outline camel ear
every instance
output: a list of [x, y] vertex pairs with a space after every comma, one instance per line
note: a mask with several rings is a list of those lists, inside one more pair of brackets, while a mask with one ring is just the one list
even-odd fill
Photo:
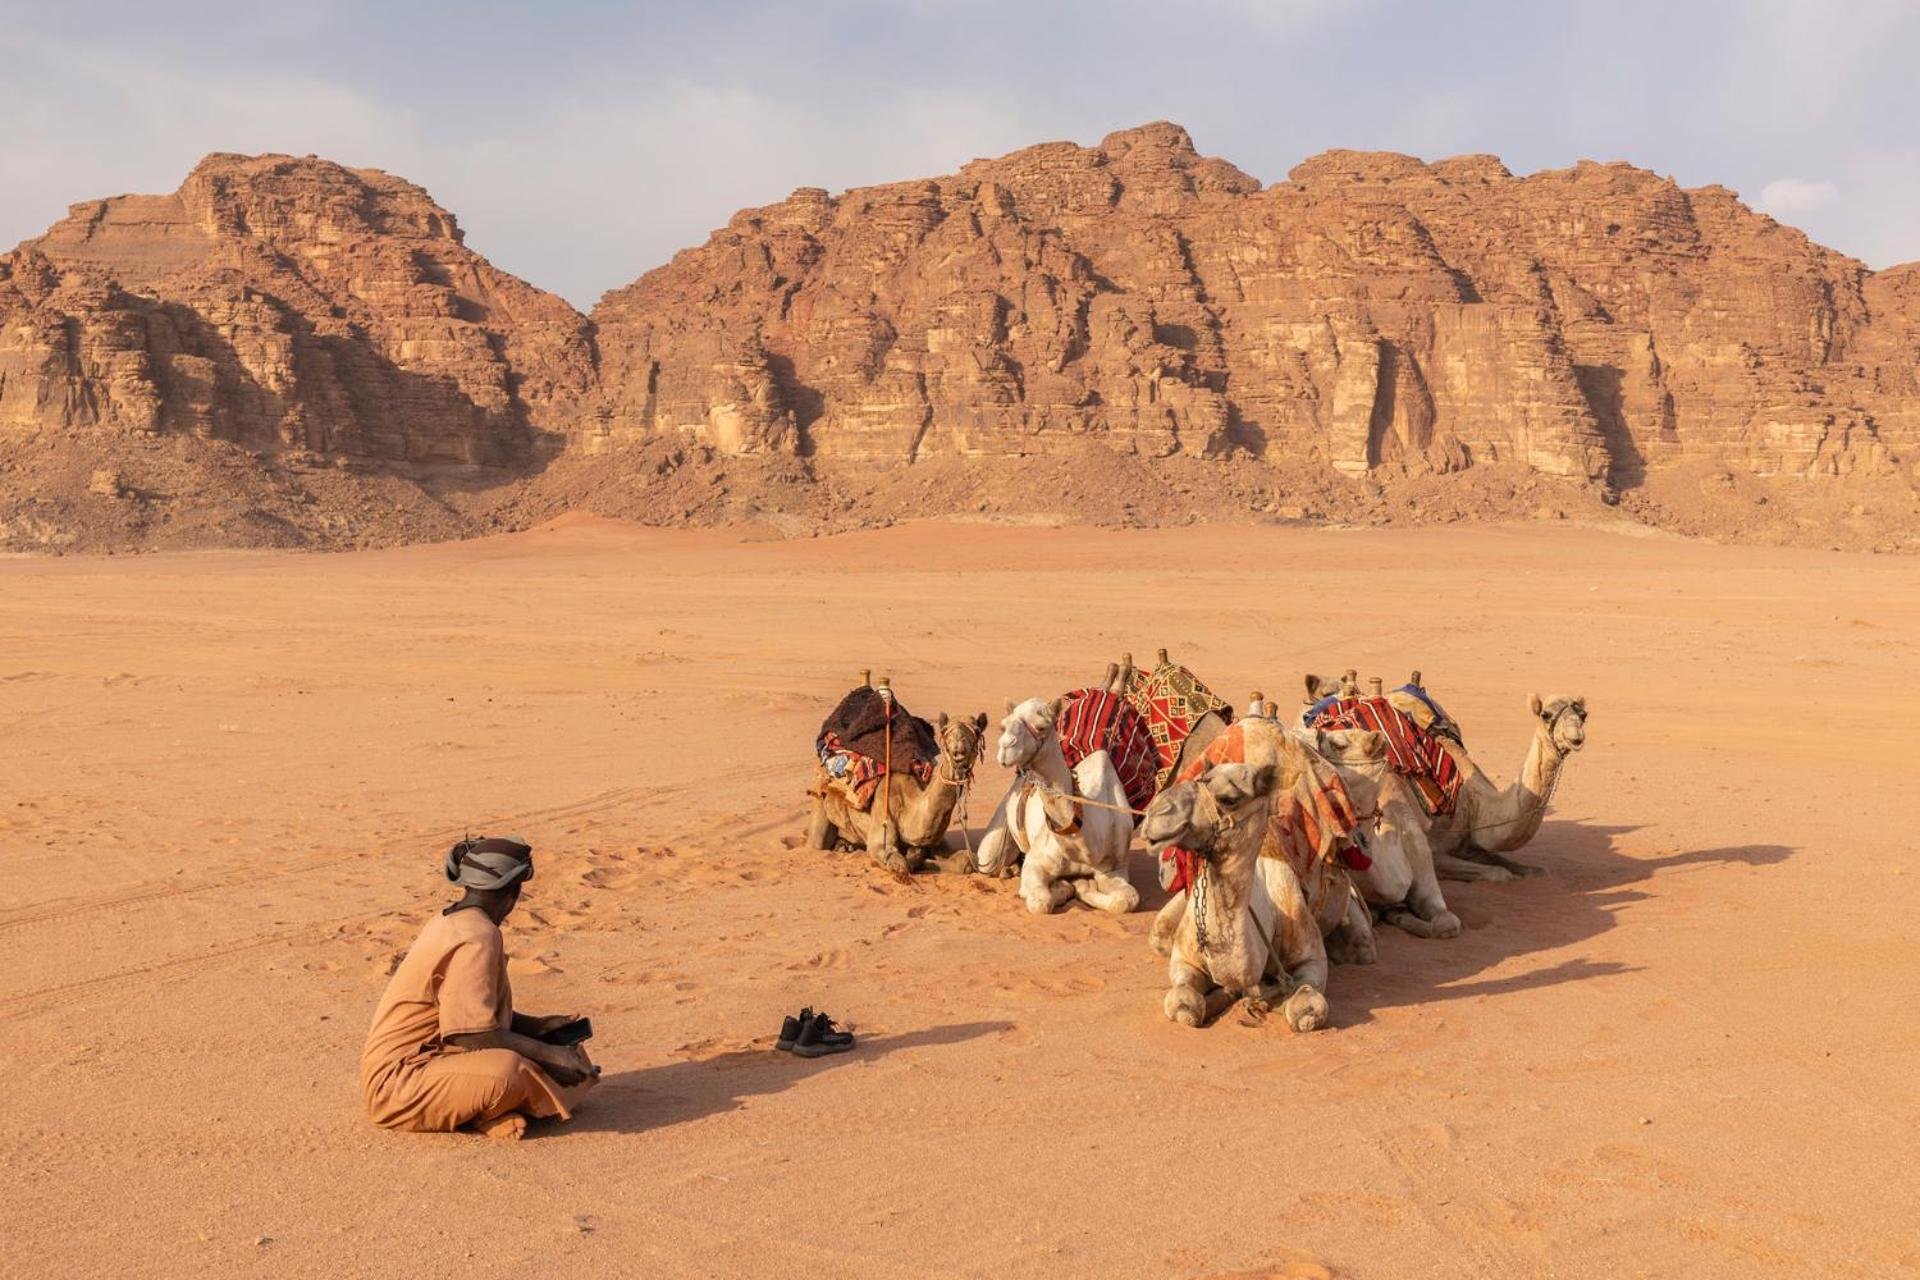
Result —
[[1577, 712], [1583, 718], [1588, 714], [1586, 702], [1584, 695], [1573, 698], [1572, 705]]
[[1010, 699], [1005, 702], [1005, 714], [1010, 716], [1016, 711], [1016, 704]]
[[989, 718], [986, 712], [982, 711], [975, 718], [974, 722], [977, 730], [984, 732], [988, 724]]
[[1304, 679], [1306, 695], [1311, 700], [1316, 699], [1318, 695], [1319, 683], [1319, 677], [1309, 672]]
[[1048, 704], [1047, 713], [1049, 722], [1057, 722], [1064, 710], [1065, 698], [1061, 697], [1053, 700]]
[[938, 731], [942, 733], [946, 730], [949, 724], [949, 716], [944, 712], [940, 712], [937, 718], [936, 725]]
[[1542, 713], [1543, 707], [1542, 698], [1536, 693], [1532, 693], [1529, 699], [1529, 708], [1531, 713], [1537, 717]]
[[1279, 773], [1277, 766], [1270, 764], [1263, 764], [1253, 768], [1248, 779], [1252, 795], [1256, 797], [1271, 794], [1277, 784]]

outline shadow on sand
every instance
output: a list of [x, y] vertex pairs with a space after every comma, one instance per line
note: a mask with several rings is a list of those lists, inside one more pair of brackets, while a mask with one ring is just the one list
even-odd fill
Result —
[[529, 1137], [563, 1137], [569, 1134], [600, 1131], [637, 1133], [691, 1121], [737, 1108], [744, 1099], [777, 1093], [811, 1076], [857, 1060], [870, 1061], [898, 1050], [949, 1045], [1010, 1029], [1013, 1024], [1003, 1021], [983, 1021], [948, 1025], [898, 1034], [861, 1037], [851, 1052], [808, 1059], [775, 1050], [770, 1041], [762, 1047], [729, 1051], [705, 1058], [616, 1073], [603, 1078], [569, 1124], [537, 1127]]
[[1562, 950], [1615, 928], [1620, 910], [1651, 896], [1637, 885], [1660, 874], [1737, 865], [1759, 867], [1779, 864], [1796, 851], [1787, 845], [1757, 844], [1700, 849], [1647, 857], [1628, 856], [1616, 848], [1617, 839], [1639, 828], [1564, 821], [1545, 822], [1538, 837], [1514, 857], [1547, 870], [1547, 875], [1501, 884], [1441, 883], [1449, 905], [1466, 926], [1459, 938], [1422, 940], [1385, 925], [1376, 925], [1380, 958], [1373, 966], [1336, 966], [1331, 979], [1335, 1026], [1350, 1026], [1370, 1021], [1373, 1010], [1518, 992], [1632, 972], [1637, 967], [1616, 961], [1566, 957], [1521, 973], [1492, 978], [1476, 977], [1516, 956]]
[[[1418, 939], [1382, 922], [1375, 925], [1380, 959], [1373, 966], [1335, 965], [1329, 993], [1336, 1028], [1370, 1022], [1373, 1010], [1510, 993], [1633, 972], [1633, 965], [1569, 957], [1511, 976], [1476, 978], [1512, 957], [1567, 948], [1616, 927], [1616, 912], [1650, 895], [1635, 886], [1659, 874], [1737, 864], [1759, 868], [1780, 863], [1797, 851], [1785, 845], [1757, 844], [1691, 850], [1653, 857], [1631, 857], [1616, 849], [1616, 840], [1640, 828], [1550, 819], [1531, 843], [1512, 857], [1546, 869], [1547, 874], [1516, 882], [1485, 884], [1441, 881], [1448, 906], [1464, 922], [1461, 936], [1443, 940]], [[1170, 896], [1158, 886], [1155, 857], [1136, 848], [1130, 855], [1129, 875], [1141, 893], [1140, 912], [1156, 913]]]

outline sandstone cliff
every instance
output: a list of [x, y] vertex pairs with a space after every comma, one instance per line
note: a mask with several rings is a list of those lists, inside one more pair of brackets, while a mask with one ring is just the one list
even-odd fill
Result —
[[1689, 189], [1622, 163], [1514, 176], [1489, 156], [1426, 162], [1387, 153], [1326, 152], [1269, 186], [1197, 150], [1177, 125], [1156, 124], [1111, 135], [1094, 148], [1058, 142], [971, 164], [949, 176], [830, 194], [813, 188], [736, 216], [704, 243], [605, 298], [589, 318], [468, 251], [452, 216], [403, 180], [312, 158], [209, 156], [174, 195], [94, 200], [0, 260], [0, 547], [254, 543], [353, 545], [515, 527], [576, 506], [662, 522], [760, 519], [810, 529], [960, 512], [1121, 521], [1280, 518], [1380, 521], [1615, 513], [1692, 532], [1847, 545], [1917, 546], [1914, 454], [1920, 442], [1920, 264], [1875, 273], [1746, 208], [1724, 188]]
[[1689, 458], [1716, 459], [1755, 473], [1831, 473], [1886, 466], [1888, 448], [1912, 444], [1913, 286], [1898, 272], [1877, 288], [1865, 268], [1746, 208], [1724, 189], [1688, 190], [1629, 165], [1588, 165], [1516, 179], [1490, 156], [1425, 163], [1400, 155], [1333, 152], [1309, 160], [1271, 188], [1196, 152], [1183, 129], [1163, 123], [1112, 135], [1095, 148], [1053, 143], [970, 165], [954, 176], [847, 192], [799, 191], [781, 204], [742, 213], [707, 243], [607, 298], [595, 309], [611, 438], [685, 430], [726, 451], [777, 450], [884, 461], [1044, 452], [1091, 436], [1136, 454], [1247, 452], [1271, 458], [1313, 458], [1342, 473], [1450, 469], [1505, 459], [1548, 473], [1631, 487], [1651, 468]]
[[380, 172], [348, 169], [315, 158], [213, 156], [201, 162], [173, 196], [127, 196], [75, 205], [66, 219], [0, 261], [0, 434], [40, 430], [186, 434], [268, 449], [388, 462], [523, 466], [538, 458], [543, 435], [558, 443], [560, 414], [593, 384], [592, 347], [585, 322], [569, 305], [496, 269], [465, 247], [454, 219], [418, 188]]

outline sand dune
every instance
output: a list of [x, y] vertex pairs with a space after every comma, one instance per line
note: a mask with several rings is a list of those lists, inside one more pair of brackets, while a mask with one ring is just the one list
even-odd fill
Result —
[[[331, 557], [244, 553], [0, 562], [0, 848], [0, 1052], [19, 1091], [0, 1139], [6, 1275], [398, 1274], [1390, 1276], [1885, 1275], [1919, 1267], [1919, 881], [1901, 828], [1920, 798], [1920, 563], [1861, 555], [1740, 548], [1549, 527], [1406, 531], [1034, 530], [937, 524], [784, 543], [573, 520], [512, 538]], [[1164, 965], [1144, 943], [1150, 914], [1026, 916], [1007, 882], [941, 875], [898, 884], [858, 857], [797, 850], [813, 728], [862, 665], [888, 672], [916, 712], [973, 712], [1094, 680], [1117, 653], [1165, 645], [1236, 701], [1255, 686], [1292, 702], [1302, 670], [1424, 671], [1499, 778], [1511, 777], [1527, 743], [1526, 694], [1585, 693], [1591, 731], [1529, 856], [1553, 874], [1509, 886], [1447, 886], [1466, 933], [1443, 943], [1383, 930], [1378, 965], [1333, 971], [1334, 1029], [1306, 1037], [1228, 1017], [1200, 1032], [1163, 1021]], [[539, 867], [507, 935], [522, 1006], [592, 1013], [607, 1079], [572, 1125], [514, 1144], [376, 1132], [361, 1116], [353, 1068], [393, 957], [445, 897], [439, 855], [466, 828], [525, 832]], [[858, 1053], [809, 1063], [768, 1051], [783, 1009], [822, 1004], [861, 1031]], [[971, 812], [982, 823], [1007, 779], [989, 764]], [[1132, 867], [1149, 909], [1163, 901], [1144, 852]]]

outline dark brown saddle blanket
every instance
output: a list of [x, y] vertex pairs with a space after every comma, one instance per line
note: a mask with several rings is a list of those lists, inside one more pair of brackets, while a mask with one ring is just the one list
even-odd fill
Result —
[[[939, 742], [931, 723], [910, 714], [895, 694], [890, 705], [875, 688], [861, 686], [849, 692], [823, 722], [815, 743], [819, 747], [833, 734], [841, 750], [850, 751], [887, 764], [894, 772], [931, 768], [939, 757]], [[891, 718], [891, 759], [888, 755], [888, 729]]]

